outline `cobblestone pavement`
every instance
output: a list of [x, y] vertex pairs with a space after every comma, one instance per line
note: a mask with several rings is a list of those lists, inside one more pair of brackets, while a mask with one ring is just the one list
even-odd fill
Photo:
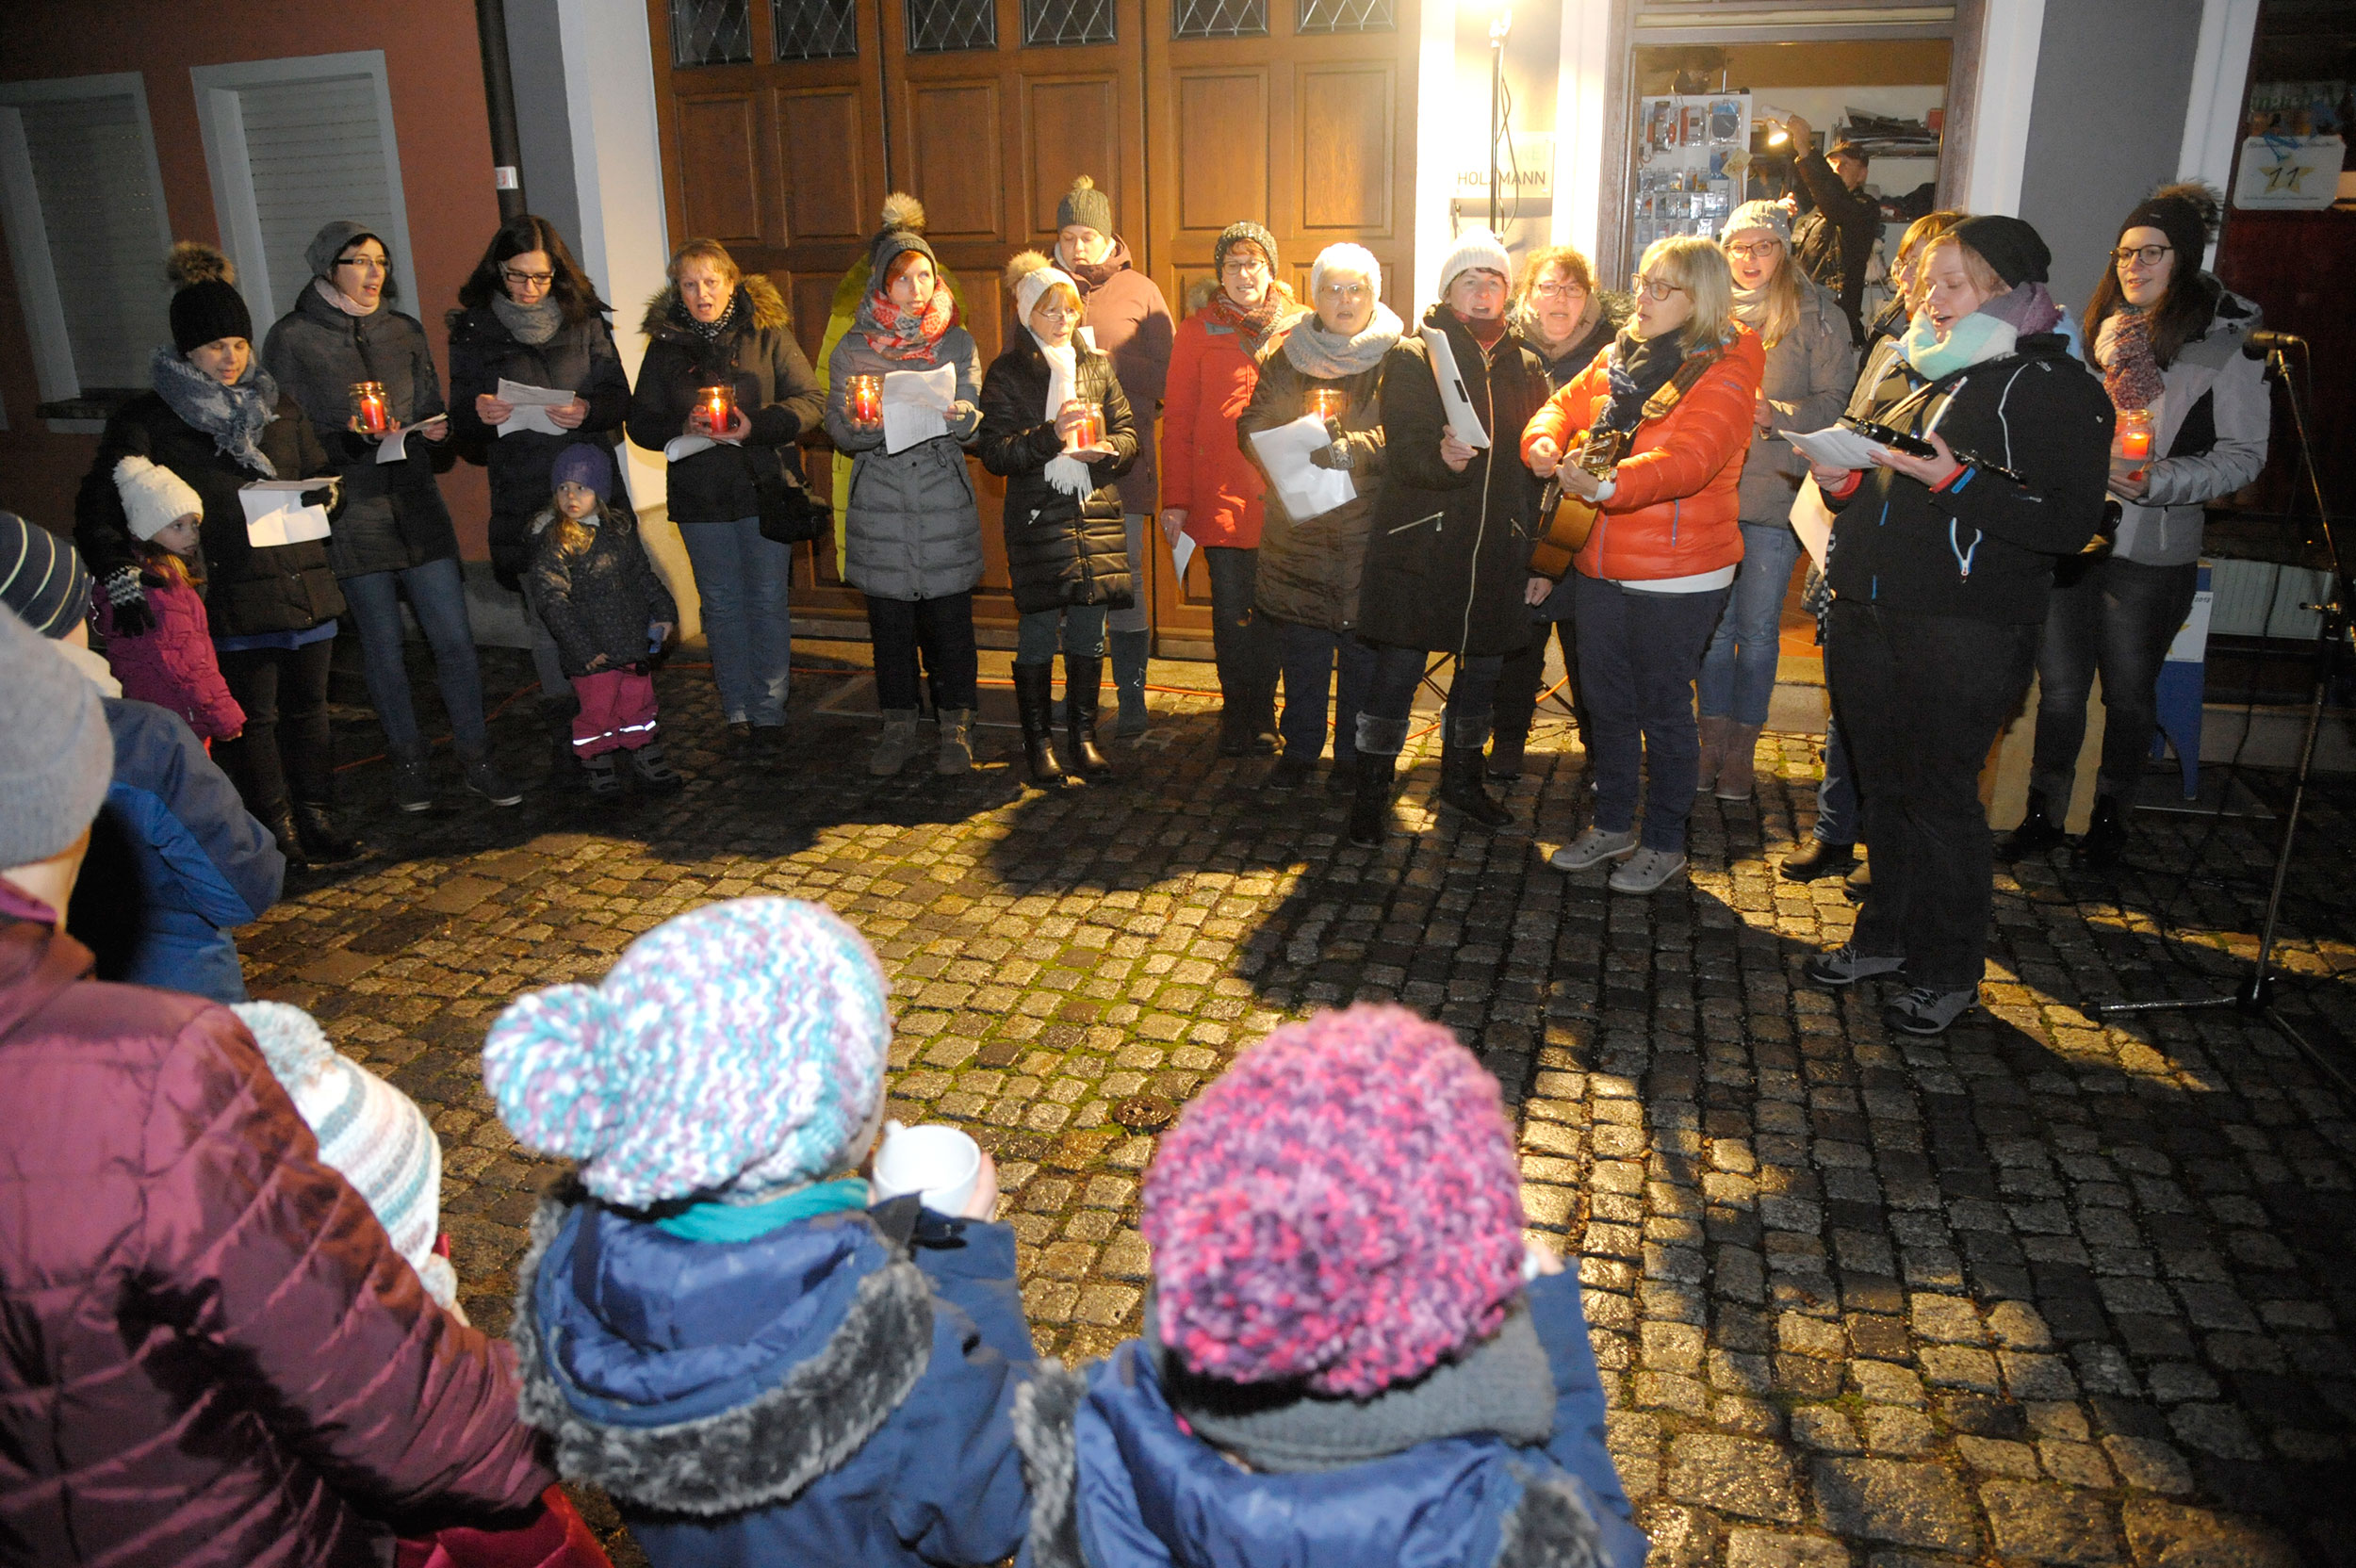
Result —
[[[983, 729], [984, 767], [965, 780], [865, 778], [872, 724], [818, 706], [865, 707], [859, 672], [800, 676], [792, 757], [765, 777], [700, 749], [718, 725], [703, 675], [673, 669], [660, 681], [676, 759], [696, 776], [683, 796], [597, 810], [554, 797], [408, 820], [384, 808], [383, 767], [352, 769], [350, 795], [378, 854], [344, 874], [304, 880], [243, 941], [255, 991], [312, 1007], [335, 1037], [425, 1102], [448, 1148], [444, 1207], [470, 1314], [499, 1331], [534, 1195], [554, 1171], [510, 1142], [479, 1083], [479, 1043], [491, 1016], [523, 988], [599, 976], [633, 936], [697, 902], [768, 891], [826, 902], [868, 933], [895, 982], [893, 1115], [964, 1122], [995, 1152], [1040, 1350], [1094, 1356], [1134, 1330], [1149, 1263], [1135, 1200], [1154, 1139], [1116, 1119], [1130, 1096], [1181, 1102], [1280, 1019], [1354, 998], [1399, 998], [1457, 1027], [1518, 1105], [1530, 1224], [1580, 1256], [1595, 1348], [1612, 1396], [1612, 1445], [1661, 1564], [1898, 1568], [1962, 1560], [2184, 1568], [2356, 1560], [2349, 1439], [2356, 1396], [2351, 1103], [2271, 1031], [2228, 1010], [2103, 1027], [2083, 1004], [2226, 986], [2252, 950], [2272, 825], [2141, 815], [2130, 866], [2116, 883], [2041, 863], [2002, 873], [1987, 1010], [1928, 1044], [1887, 1033], [1870, 994], [1831, 996], [1801, 981], [1800, 961], [1851, 928], [1840, 883], [1781, 883], [1772, 865], [1812, 812], [1813, 743], [1771, 736], [1757, 803], [1697, 807], [1692, 884], [1645, 900], [1547, 870], [1543, 854], [1582, 825], [1581, 758], [1568, 735], [1542, 733], [1511, 805], [1532, 831], [1485, 836], [1429, 810], [1432, 760], [1411, 774], [1391, 845], [1373, 853], [1345, 843], [1340, 796], [1259, 790], [1264, 762], [1215, 760], [1207, 696], [1165, 695], [1146, 744], [1115, 748], [1121, 782], [1051, 795], [1022, 789], [1012, 730]], [[2287, 907], [2285, 1010], [2333, 1049], [2356, 1033], [2345, 848], [2356, 787], [2312, 799]], [[512, 757], [537, 759], [527, 698], [499, 725]], [[638, 1560], [600, 1500], [589, 1500], [624, 1562]], [[493, 684], [529, 678], [494, 660]]]

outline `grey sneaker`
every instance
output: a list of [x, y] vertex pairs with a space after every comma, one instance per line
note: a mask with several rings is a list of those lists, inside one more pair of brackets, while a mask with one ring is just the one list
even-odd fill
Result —
[[1860, 953], [1852, 942], [1811, 956], [1803, 967], [1806, 978], [1816, 984], [1830, 987], [1844, 987], [1864, 979], [1900, 972], [1905, 967], [1905, 957], [1897, 956], [1872, 956]]
[[1612, 872], [1608, 880], [1608, 887], [1614, 891], [1641, 894], [1651, 894], [1684, 870], [1688, 862], [1685, 854], [1640, 847]]
[[1889, 1027], [1914, 1036], [1935, 1036], [1942, 1033], [1978, 1003], [1977, 987], [1955, 990], [1941, 990], [1917, 986], [1885, 1006], [1882, 1017]]
[[1574, 841], [1554, 852], [1549, 858], [1549, 864], [1558, 871], [1568, 873], [1583, 872], [1609, 861], [1624, 859], [1635, 852], [1638, 838], [1634, 831], [1608, 832], [1591, 825]]
[[486, 758], [466, 763], [465, 769], [466, 788], [499, 807], [512, 807], [521, 804], [523, 792], [503, 776]]
[[428, 763], [423, 759], [412, 761], [401, 761], [396, 764], [395, 798], [401, 811], [422, 814], [434, 807], [434, 793]]

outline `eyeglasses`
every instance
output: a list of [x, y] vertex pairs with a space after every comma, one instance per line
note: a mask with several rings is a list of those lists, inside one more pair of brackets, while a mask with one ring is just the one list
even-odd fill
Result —
[[1730, 259], [1748, 260], [1763, 258], [1780, 252], [1782, 245], [1777, 239], [1763, 242], [1737, 245], [1727, 245], [1723, 248], [1725, 253]]
[[1222, 273], [1252, 272], [1265, 272], [1269, 270], [1268, 262], [1258, 256], [1235, 255], [1231, 254], [1222, 265]]
[[335, 266], [353, 268], [365, 271], [383, 271], [388, 270], [388, 260], [384, 257], [373, 257], [362, 255], [339, 257]]
[[2155, 267], [2174, 250], [2171, 244], [2151, 244], [2138, 247], [2115, 249], [2108, 253], [2116, 264], [2123, 266], [2132, 261], [2145, 267]]
[[1346, 301], [1356, 301], [1368, 297], [1371, 291], [1366, 283], [1327, 283], [1317, 290], [1318, 297]]
[[505, 281], [512, 286], [527, 286], [545, 289], [552, 286], [554, 275], [552, 271], [528, 272], [503, 269], [501, 274]]
[[1588, 293], [1587, 289], [1573, 282], [1541, 283], [1533, 286], [1530, 291], [1535, 297], [1543, 299], [1560, 299], [1582, 297]]
[[1081, 311], [1056, 303], [1043, 303], [1034, 308], [1033, 315], [1045, 317], [1052, 319], [1067, 319], [1075, 318], [1081, 315]]
[[1631, 291], [1641, 297], [1648, 297], [1656, 302], [1663, 301], [1672, 293], [1689, 292], [1681, 286], [1656, 280], [1649, 280], [1640, 273], [1631, 277]]

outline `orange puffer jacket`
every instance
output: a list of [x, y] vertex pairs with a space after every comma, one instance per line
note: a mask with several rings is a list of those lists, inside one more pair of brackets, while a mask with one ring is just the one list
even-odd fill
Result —
[[[1661, 416], [1640, 423], [1629, 452], [1617, 466], [1616, 487], [1574, 565], [1590, 578], [1624, 581], [1655, 580], [1706, 573], [1738, 564], [1742, 557], [1738, 487], [1754, 424], [1755, 399], [1764, 371], [1764, 351], [1756, 333], [1738, 327], [1736, 336], [1694, 384]], [[1525, 461], [1538, 437], [1551, 438], [1561, 451], [1574, 450], [1609, 400], [1610, 349], [1550, 398], [1527, 425], [1521, 445]]]

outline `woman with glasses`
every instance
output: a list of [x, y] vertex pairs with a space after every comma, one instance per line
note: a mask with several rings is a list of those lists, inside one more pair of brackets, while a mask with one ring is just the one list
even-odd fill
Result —
[[1779, 204], [1755, 200], [1736, 209], [1722, 230], [1720, 244], [1731, 267], [1736, 319], [1758, 335], [1765, 353], [1763, 378], [1755, 401], [1752, 436], [1738, 492], [1742, 558], [1727, 605], [1703, 659], [1698, 683], [1700, 756], [1696, 789], [1724, 800], [1747, 800], [1753, 792], [1756, 744], [1764, 727], [1775, 678], [1782, 608], [1803, 547], [1790, 521], [1791, 508], [1807, 471], [1806, 462], [1781, 433], [1821, 431], [1838, 416], [1855, 381], [1857, 367], [1848, 323], [1836, 299], [1791, 261], [1789, 221]]
[[2037, 660], [2039, 698], [2027, 815], [2005, 845], [2008, 857], [2045, 852], [2062, 841], [2093, 677], [2101, 675], [2105, 724], [2091, 821], [2072, 858], [2097, 869], [2114, 863], [2127, 837], [2124, 817], [2157, 725], [2155, 686], [2162, 663], [2195, 594], [2206, 501], [2229, 495], [2254, 481], [2266, 464], [2270, 416], [2263, 362], [2244, 351], [2260, 312], [2199, 267], [2217, 221], [2218, 197], [2202, 185], [2164, 188], [2128, 215], [2085, 316], [2085, 332], [2112, 405], [2123, 421], [2139, 413], [2149, 421], [2149, 451], [2141, 458], [2113, 456], [2108, 489], [2121, 505], [2121, 520], [2110, 549], [2065, 559], [2058, 567]]
[[[1114, 482], [1133, 465], [1139, 442], [1132, 413], [1110, 360], [1075, 335], [1086, 315], [1076, 283], [1037, 252], [1023, 252], [1009, 261], [1005, 276], [1021, 326], [983, 376], [976, 449], [988, 470], [1007, 480], [1001, 521], [1019, 622], [1013, 678], [1029, 774], [1044, 789], [1110, 777], [1112, 770], [1094, 741], [1108, 611], [1133, 603], [1138, 580], [1126, 551], [1121, 495]], [[1057, 762], [1052, 743], [1053, 662], [1063, 654], [1068, 770]]]
[[1212, 594], [1214, 652], [1221, 697], [1219, 756], [1267, 755], [1275, 749], [1275, 694], [1281, 656], [1273, 623], [1254, 610], [1256, 570], [1264, 519], [1262, 474], [1240, 448], [1236, 423], [1252, 398], [1264, 348], [1301, 314], [1288, 286], [1275, 279], [1278, 257], [1274, 237], [1264, 226], [1245, 220], [1227, 227], [1213, 245], [1217, 287], [1196, 302], [1175, 335], [1166, 392], [1161, 491], [1163, 530], [1173, 544], [1182, 533], [1202, 546]]
[[[1521, 449], [1533, 469], [1600, 511], [1572, 563], [1579, 677], [1589, 718], [1587, 746], [1595, 786], [1595, 819], [1577, 840], [1552, 856], [1555, 869], [1575, 873], [1620, 861], [1608, 879], [1613, 890], [1650, 894], [1682, 871], [1699, 748], [1690, 692], [1706, 645], [1725, 606], [1743, 551], [1737, 494], [1755, 423], [1764, 356], [1758, 335], [1737, 319], [1727, 259], [1710, 239], [1688, 236], [1659, 240], [1645, 252], [1635, 284], [1636, 314], [1608, 353], [1552, 397], [1525, 429]], [[1621, 443], [1624, 454], [1607, 478], [1574, 461], [1592, 434]], [[1533, 601], [1555, 584], [1535, 574], [1528, 581]]]
[[[614, 448], [628, 410], [630, 387], [599, 298], [553, 226], [542, 218], [522, 213], [502, 222], [459, 293], [460, 308], [450, 320], [451, 427], [459, 450], [488, 466], [491, 496], [489, 544], [494, 573], [502, 586], [520, 594], [520, 577], [530, 558], [529, 523], [549, 504], [551, 466], [564, 448], [578, 441]], [[527, 600], [524, 610], [551, 742], [549, 781], [563, 788], [581, 788], [583, 776], [572, 743], [571, 721], [579, 704], [550, 635]], [[572, 395], [568, 401], [518, 408], [499, 397], [501, 382]], [[613, 504], [627, 508], [627, 496], [617, 489]]]
[[[435, 478], [454, 461], [438, 373], [421, 323], [390, 306], [396, 293], [385, 242], [364, 223], [337, 220], [322, 226], [304, 253], [314, 274], [266, 338], [262, 358], [282, 389], [301, 407], [337, 466], [344, 503], [329, 539], [329, 559], [360, 632], [366, 681], [396, 768], [396, 802], [404, 812], [426, 812], [435, 804], [426, 741], [416, 714], [405, 665], [401, 601], [406, 597], [427, 639], [468, 790], [499, 806], [519, 805], [522, 793], [492, 764], [479, 670], [454, 528]], [[362, 410], [354, 386], [376, 383], [383, 400]], [[400, 438], [401, 458], [381, 463], [383, 446]]]

